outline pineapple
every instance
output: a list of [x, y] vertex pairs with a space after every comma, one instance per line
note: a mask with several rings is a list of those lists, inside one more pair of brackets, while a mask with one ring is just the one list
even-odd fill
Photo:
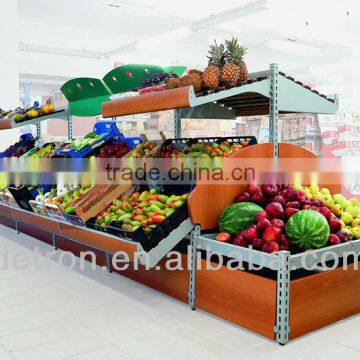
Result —
[[239, 46], [237, 38], [233, 38], [225, 41], [226, 47], [226, 52], [225, 57], [226, 63], [221, 71], [221, 81], [230, 86], [235, 86], [237, 83], [245, 81], [247, 79], [248, 73], [246, 65], [243, 60], [243, 56], [245, 55], [247, 49], [243, 46]]
[[209, 54], [208, 58], [209, 60], [207, 68], [204, 71], [202, 75], [204, 86], [208, 88], [215, 88], [219, 86], [221, 75], [221, 69], [224, 64], [224, 45], [222, 44], [218, 45], [214, 40], [214, 44], [210, 46]]

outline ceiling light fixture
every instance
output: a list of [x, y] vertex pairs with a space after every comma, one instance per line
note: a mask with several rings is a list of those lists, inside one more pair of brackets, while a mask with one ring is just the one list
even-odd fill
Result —
[[234, 19], [256, 13], [263, 10], [267, 10], [267, 0], [257, 0], [237, 7], [211, 16], [207, 18], [196, 21], [192, 23], [191, 28], [194, 31], [198, 31], [209, 27], [218, 25], [225, 22], [230, 21]]

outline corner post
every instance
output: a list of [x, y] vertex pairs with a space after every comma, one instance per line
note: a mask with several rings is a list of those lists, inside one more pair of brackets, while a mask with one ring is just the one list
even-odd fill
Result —
[[41, 138], [41, 124], [39, 120], [36, 124], [36, 138], [39, 139]]
[[174, 137], [177, 138], [181, 138], [181, 119], [180, 110], [178, 109], [174, 109]]
[[278, 64], [270, 64], [270, 92], [269, 115], [269, 142], [274, 143], [274, 157], [276, 160], [279, 156], [279, 148], [278, 125], [278, 119], [279, 115], [278, 102], [278, 77], [279, 75]]
[[276, 325], [274, 329], [276, 336], [276, 341], [281, 345], [285, 345], [288, 341], [288, 336], [290, 332], [289, 321], [290, 297], [290, 274], [291, 270], [290, 265], [290, 251], [280, 251], [278, 255], [279, 257], [279, 264], [277, 272], [277, 298]]
[[196, 275], [197, 253], [197, 241], [198, 237], [200, 234], [200, 226], [196, 225], [194, 229], [191, 233], [190, 244], [190, 251], [191, 249], [190, 258], [190, 275], [189, 282], [188, 303], [192, 310], [196, 310], [195, 297], [195, 287]]

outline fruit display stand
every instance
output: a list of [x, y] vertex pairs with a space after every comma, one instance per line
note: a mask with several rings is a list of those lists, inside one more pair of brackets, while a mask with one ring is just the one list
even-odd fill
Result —
[[[190, 304], [193, 309], [199, 308], [251, 330], [281, 344], [350, 315], [359, 312], [359, 280], [353, 268], [346, 272], [339, 268], [323, 272], [300, 273], [299, 256], [282, 250], [278, 255], [265, 254], [265, 267], [273, 271], [271, 275], [247, 271], [230, 271], [224, 265], [217, 271], [205, 270], [205, 260], [200, 260], [201, 268], [197, 267], [196, 256], [198, 250], [211, 248], [230, 258], [233, 245], [222, 244], [213, 240], [213, 235], [201, 235], [201, 230], [214, 229], [220, 213], [242, 189], [240, 185], [227, 185], [219, 183], [215, 185], [198, 184], [191, 193], [188, 200], [189, 217], [149, 252], [145, 252], [138, 243], [127, 239], [70, 224], [64, 221], [56, 221], [6, 205], [0, 205], [0, 222], [16, 228], [64, 249], [69, 249], [78, 254], [79, 249], [93, 248], [101, 253], [97, 263], [110, 265], [111, 254], [123, 250], [134, 260], [134, 251], [141, 251], [140, 261], [152, 269], [147, 271], [143, 265], [136, 272], [133, 266], [121, 274]], [[175, 138], [181, 137], [181, 117], [231, 119], [244, 115], [270, 114], [270, 144], [259, 144], [242, 149], [236, 156], [247, 158], [315, 158], [313, 154], [297, 146], [278, 143], [277, 128], [278, 114], [295, 112], [326, 113], [331, 114], [337, 110], [337, 99], [329, 99], [278, 71], [277, 65], [272, 65], [269, 71], [249, 75], [249, 80], [240, 86], [231, 88], [221, 88], [196, 94], [191, 86], [137, 96], [112, 100], [102, 105], [103, 117], [107, 118], [146, 112], [174, 109]], [[182, 260], [185, 264], [190, 263], [190, 270], [169, 271], [163, 267], [164, 257], [185, 238], [191, 245], [190, 259], [183, 253]], [[341, 256], [349, 247], [359, 252], [359, 242], [355, 241], [331, 249]], [[235, 249], [247, 260], [250, 254], [248, 248]], [[339, 190], [335, 187], [327, 186], [335, 193]], [[216, 200], [208, 193], [218, 193]], [[318, 250], [319, 255], [324, 250]]]

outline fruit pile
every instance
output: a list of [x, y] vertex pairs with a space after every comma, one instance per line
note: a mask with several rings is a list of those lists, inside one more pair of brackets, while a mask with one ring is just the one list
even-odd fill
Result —
[[117, 144], [108, 144], [103, 147], [99, 150], [98, 158], [121, 158], [131, 151], [131, 149], [127, 143], [125, 142], [121, 142]]
[[45, 198], [44, 202], [50, 204], [55, 205], [61, 208], [65, 214], [70, 215], [76, 214], [74, 208], [72, 204], [76, 201], [80, 199], [81, 196], [87, 193], [90, 189], [92, 185], [72, 186], [62, 186], [58, 185], [56, 193], [51, 194], [54, 195], [46, 198]]
[[88, 146], [92, 145], [99, 140], [105, 136], [103, 135], [98, 135], [94, 132], [89, 132], [89, 133], [82, 137], [73, 141], [62, 148], [64, 150], [76, 150], [78, 151], [83, 149]]
[[173, 195], [169, 196], [157, 193], [156, 189], [152, 189], [149, 191], [135, 192], [130, 196], [125, 194], [115, 201], [105, 210], [100, 213], [96, 218], [96, 224], [105, 228], [113, 221], [117, 221], [122, 223], [122, 229], [126, 231], [135, 231], [141, 226], [146, 233], [151, 232], [157, 225], [162, 223], [168, 217], [184, 204], [189, 194], [185, 194], [180, 196]]
[[230, 156], [239, 151], [243, 148], [249, 146], [249, 143], [246, 141], [242, 141], [241, 143], [237, 143], [231, 144], [227, 141], [222, 141], [220, 144], [216, 143], [208, 143], [198, 142], [184, 148], [183, 149], [174, 147], [174, 145], [170, 144], [160, 150], [158, 157], [165, 158], [205, 158], [226, 157]]
[[[284, 185], [262, 185], [250, 184], [245, 192], [235, 198], [235, 203], [224, 210], [219, 221], [219, 228], [220, 232], [216, 237], [217, 241], [230, 242], [241, 247], [249, 247], [269, 253], [285, 250], [295, 250], [314, 249], [349, 241], [353, 238], [360, 238], [359, 224], [360, 214], [360, 204], [356, 199], [346, 200], [342, 195], [338, 194], [331, 197], [329, 190], [325, 188], [321, 189], [316, 185], [308, 187]], [[334, 211], [340, 210], [334, 200], [340, 201], [342, 208], [349, 210], [341, 213], [342, 220], [337, 217]]]
[[131, 154], [130, 155], [131, 158], [136, 158], [151, 157], [152, 152], [157, 145], [154, 142], [150, 141], [146, 141], [146, 142], [138, 144]]
[[52, 102], [48, 100], [45, 105], [40, 106], [36, 100], [32, 107], [24, 108], [19, 107], [14, 110], [6, 112], [0, 109], [0, 119], [7, 119], [12, 118], [17, 123], [27, 120], [50, 114], [54, 112], [55, 108]]
[[58, 143], [50, 143], [40, 147], [39, 147], [29, 154], [28, 158], [51, 158], [55, 156], [56, 154], [56, 150], [62, 145]]
[[139, 93], [143, 93], [150, 92], [150, 90], [145, 92], [140, 90], [155, 88], [160, 85], [165, 84], [165, 82], [169, 79], [174, 79], [178, 77], [175, 73], [169, 73], [171, 74], [165, 73], [155, 73], [157, 74], [153, 74], [149, 79], [143, 80], [139, 86], [132, 89], [132, 91], [139, 91]]

